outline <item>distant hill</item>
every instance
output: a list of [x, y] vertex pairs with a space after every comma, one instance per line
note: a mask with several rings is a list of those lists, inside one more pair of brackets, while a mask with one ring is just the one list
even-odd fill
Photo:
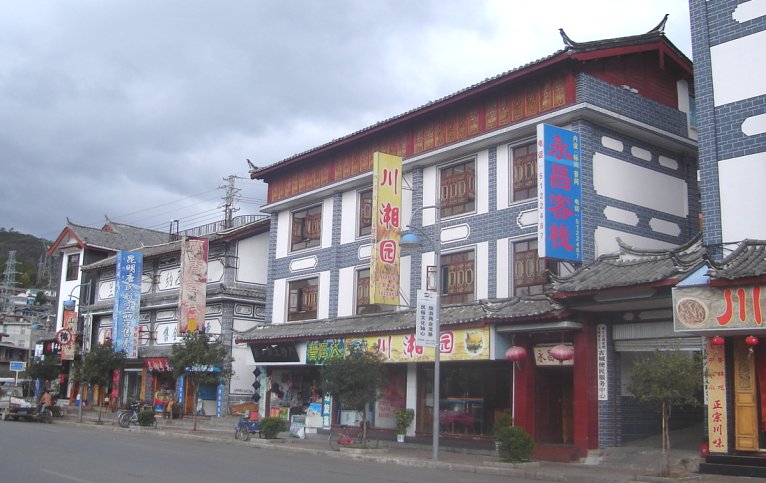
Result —
[[[38, 269], [41, 259], [44, 260], [47, 250], [53, 242], [30, 235], [17, 232], [0, 226], [0, 284], [6, 283], [3, 276], [10, 251], [16, 251], [15, 257], [16, 261], [15, 270], [16, 287], [23, 288], [45, 288], [48, 282], [47, 276], [37, 284]], [[57, 285], [60, 266], [57, 257], [49, 261], [53, 271], [51, 280], [53, 285]]]

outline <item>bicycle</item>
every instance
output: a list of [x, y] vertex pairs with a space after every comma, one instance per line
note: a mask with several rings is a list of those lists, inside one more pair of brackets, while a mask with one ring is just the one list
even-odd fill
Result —
[[[341, 447], [352, 447], [359, 448], [363, 447], [363, 423], [359, 421], [359, 424], [354, 426], [339, 426], [332, 429], [328, 437], [331, 448], [335, 451], [339, 451]], [[379, 439], [370, 437], [369, 421], [367, 424], [367, 442], [366, 447], [372, 449], [378, 448], [380, 443]]]
[[[117, 421], [120, 427], [124, 428], [128, 428], [130, 424], [139, 425], [139, 421], [138, 417], [140, 412], [146, 407], [151, 407], [145, 405], [140, 402], [137, 402], [130, 404], [129, 409], [125, 409], [120, 412], [117, 417]], [[155, 418], [153, 426], [156, 428], [158, 424]]]

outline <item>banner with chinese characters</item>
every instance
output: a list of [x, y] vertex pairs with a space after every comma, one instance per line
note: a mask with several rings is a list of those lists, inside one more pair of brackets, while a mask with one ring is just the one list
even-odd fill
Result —
[[77, 332], [77, 311], [73, 310], [69, 310], [65, 307], [62, 313], [63, 320], [62, 329], [56, 334], [56, 341], [60, 346], [60, 354], [61, 360], [74, 360], [76, 349], [75, 336]]
[[715, 346], [708, 340], [706, 347], [705, 395], [708, 407], [708, 432], [709, 452], [714, 453], [728, 453], [728, 433], [727, 418], [726, 385], [725, 352], [724, 346]]
[[416, 338], [418, 345], [425, 347], [435, 347], [437, 342], [436, 331], [436, 327], [438, 324], [436, 313], [437, 299], [436, 292], [418, 289], [417, 294], [416, 325]]
[[598, 324], [596, 330], [597, 371], [597, 393], [599, 401], [608, 401], [608, 355], [607, 332], [607, 326], [604, 324]]
[[178, 333], [183, 334], [189, 332], [205, 332], [205, 312], [209, 241], [204, 238], [187, 238], [182, 238], [180, 278]]
[[[570, 366], [574, 365], [574, 359], [570, 359], [562, 361], [555, 359], [550, 353], [551, 349], [560, 344], [541, 344], [533, 347], [533, 353], [536, 366]], [[565, 343], [562, 345], [571, 346], [573, 344]]]
[[674, 327], [676, 331], [690, 331], [734, 329], [749, 329], [763, 327], [766, 310], [763, 306], [762, 297], [762, 286], [742, 286], [730, 288], [706, 287], [674, 287], [672, 291], [674, 314]]
[[332, 339], [326, 340], [308, 341], [306, 347], [306, 364], [313, 365], [320, 365], [333, 358], [341, 358], [345, 356], [345, 340], [341, 339]]
[[139, 316], [143, 258], [143, 254], [139, 252], [121, 252], [116, 253], [116, 261], [115, 296], [113, 310], [113, 343], [116, 351], [124, 351], [128, 359], [138, 359], [139, 335]]
[[370, 276], [370, 304], [399, 305], [399, 262], [400, 218], [402, 202], [401, 190], [402, 176], [402, 157], [376, 152], [373, 155], [373, 179], [372, 214]]
[[580, 144], [578, 133], [551, 125], [539, 124], [537, 128], [537, 167], [538, 189], [538, 257], [577, 262], [582, 261], [581, 184]]
[[[346, 339], [346, 349], [361, 344], [382, 355], [384, 362], [392, 363], [403, 362], [426, 362], [434, 360], [434, 348], [425, 348], [416, 344], [415, 333], [403, 334], [365, 337], [353, 339]], [[439, 338], [440, 360], [445, 361], [470, 360], [489, 360], [490, 351], [489, 342], [489, 330], [486, 326], [468, 329], [442, 330]]]

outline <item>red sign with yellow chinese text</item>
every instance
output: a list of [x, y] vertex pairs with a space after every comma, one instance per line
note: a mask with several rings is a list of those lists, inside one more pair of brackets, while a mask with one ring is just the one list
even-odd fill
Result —
[[401, 193], [402, 171], [402, 157], [376, 152], [373, 156], [373, 172], [372, 221], [371, 239], [372, 245], [370, 268], [370, 304], [399, 305], [399, 251], [402, 198]]

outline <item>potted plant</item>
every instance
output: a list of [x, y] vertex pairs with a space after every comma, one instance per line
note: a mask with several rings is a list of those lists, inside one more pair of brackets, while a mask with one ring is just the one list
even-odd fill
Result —
[[498, 439], [498, 435], [500, 431], [504, 428], [509, 428], [514, 426], [514, 422], [512, 417], [510, 413], [503, 412], [501, 416], [495, 421], [492, 432], [493, 436], [495, 436], [495, 444], [496, 450], [500, 451], [501, 442]]
[[510, 427], [506, 426], [498, 430], [495, 436], [498, 447], [498, 451], [501, 458], [512, 463], [518, 463], [531, 460], [534, 450], [534, 440], [523, 428], [516, 426]]
[[406, 408], [395, 411], [395, 415], [397, 434], [397, 442], [404, 442], [405, 435], [408, 428], [414, 419], [415, 414], [413, 409]]

